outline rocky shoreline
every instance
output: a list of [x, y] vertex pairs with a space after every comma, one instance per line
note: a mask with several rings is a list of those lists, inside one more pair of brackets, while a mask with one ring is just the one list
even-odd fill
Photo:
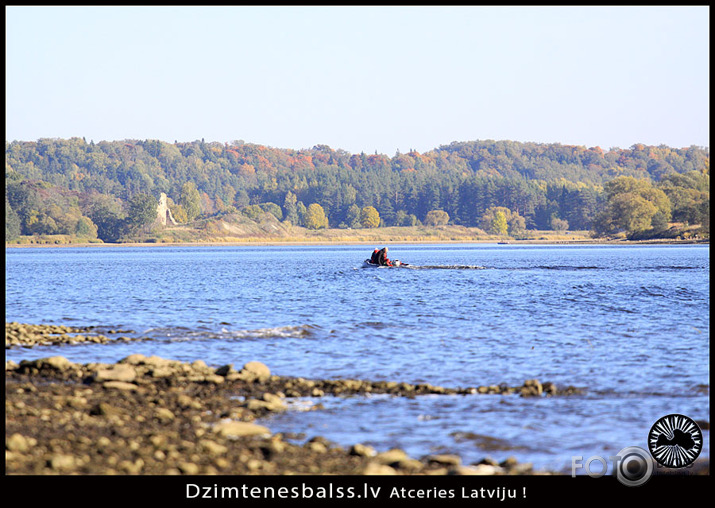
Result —
[[[299, 397], [358, 396], [377, 393], [405, 397], [415, 397], [428, 394], [474, 396], [507, 395], [527, 397], [567, 396], [583, 392], [572, 386], [562, 387], [532, 379], [519, 386], [499, 385], [457, 388], [389, 381], [375, 381], [351, 379], [317, 380], [273, 375], [265, 364], [252, 360], [239, 369], [226, 365], [214, 368], [199, 360], [190, 363], [134, 353], [115, 363], [74, 363], [61, 356], [16, 362], [6, 361], [6, 474], [153, 475], [291, 475], [545, 475], [554, 473], [534, 470], [531, 464], [511, 458], [499, 463], [487, 457], [477, 463], [463, 464], [459, 455], [441, 454], [414, 458], [398, 448], [378, 453], [374, 448], [357, 443], [345, 449], [321, 437], [274, 433], [254, 421], [274, 412], [291, 411], [290, 400]], [[92, 328], [70, 328], [6, 323], [6, 347], [22, 346], [24, 337], [30, 345], [44, 344], [46, 335], [90, 334]], [[319, 402], [310, 409], [321, 410]]]
[[[535, 472], [531, 466], [512, 459], [499, 463], [486, 458], [478, 464], [464, 465], [457, 455], [433, 455], [415, 459], [398, 449], [378, 453], [370, 447], [359, 444], [344, 449], [317, 435], [298, 445], [287, 435], [274, 433], [253, 421], [272, 412], [289, 410], [287, 402], [291, 397], [386, 393], [402, 396], [415, 396], [427, 393], [478, 393], [428, 385], [354, 380], [312, 380], [276, 376], [261, 362], [249, 362], [238, 371], [229, 365], [213, 369], [200, 360], [190, 363], [134, 354], [114, 364], [76, 364], [60, 356], [16, 363], [6, 361], [6, 473], [11, 474], [200, 474], [334, 474], [345, 475], [368, 474], [390, 475], [399, 474], [547, 474]], [[531, 381], [523, 386], [525, 397], [540, 391], [546, 396], [540, 383]]]

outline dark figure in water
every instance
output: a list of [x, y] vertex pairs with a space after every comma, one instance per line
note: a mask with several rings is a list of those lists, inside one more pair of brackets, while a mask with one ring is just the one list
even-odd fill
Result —
[[371, 263], [376, 264], [382, 266], [392, 266], [391, 261], [387, 257], [388, 246], [383, 248], [379, 250], [376, 248], [371, 257]]
[[378, 257], [379, 249], [377, 248], [375, 248], [372, 254], [370, 259], [370, 263], [374, 264], [378, 264]]

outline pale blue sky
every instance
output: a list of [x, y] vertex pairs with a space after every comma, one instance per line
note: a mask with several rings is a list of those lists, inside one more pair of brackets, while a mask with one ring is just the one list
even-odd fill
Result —
[[455, 141], [494, 139], [626, 148], [636, 143], [673, 146], [709, 146], [709, 7], [186, 7], [15, 7], [6, 7], [6, 141], [78, 136], [94, 140], [148, 139], [229, 142], [235, 140], [296, 149], [325, 144], [354, 153], [425, 151]]

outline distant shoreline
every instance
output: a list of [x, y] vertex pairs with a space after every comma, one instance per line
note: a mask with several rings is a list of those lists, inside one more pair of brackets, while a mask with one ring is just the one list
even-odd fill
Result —
[[314, 240], [288, 241], [256, 239], [258, 240], [235, 241], [169, 242], [159, 243], [155, 242], [99, 243], [27, 244], [6, 244], [6, 248], [83, 248], [106, 247], [195, 247], [240, 246], [321, 246], [403, 244], [408, 245], [431, 244], [493, 244], [516, 245], [687, 245], [704, 244], [709, 245], [709, 239], [695, 239], [675, 240], [671, 239], [649, 240], [597, 240], [593, 239], [573, 240], [511, 240], [500, 242], [493, 240], [452, 240], [448, 239], [428, 240], [346, 240]]

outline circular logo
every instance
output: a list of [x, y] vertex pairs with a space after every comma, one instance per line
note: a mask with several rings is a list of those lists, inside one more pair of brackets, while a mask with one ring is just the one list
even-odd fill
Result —
[[670, 468], [683, 468], [693, 463], [699, 455], [702, 449], [703, 439], [701, 428], [690, 418], [680, 414], [670, 414], [659, 419], [652, 427], [648, 435], [648, 446], [653, 457], [660, 465]]
[[617, 479], [623, 484], [627, 486], [639, 486], [645, 483], [651, 477], [653, 470], [653, 461], [646, 450], [636, 446], [633, 446], [622, 449], [618, 454], [619, 459], [615, 471]]

